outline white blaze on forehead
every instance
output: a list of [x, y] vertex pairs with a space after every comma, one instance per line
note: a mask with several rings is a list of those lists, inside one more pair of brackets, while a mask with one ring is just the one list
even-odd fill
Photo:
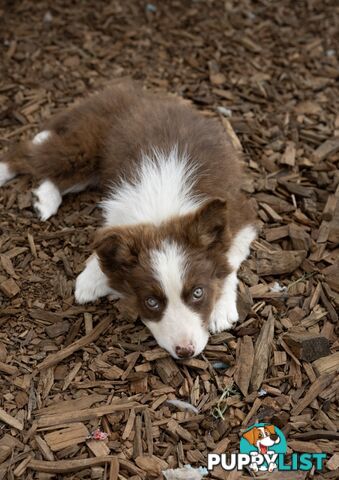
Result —
[[160, 249], [151, 252], [151, 260], [153, 272], [155, 277], [159, 282], [166, 296], [167, 304], [161, 319], [158, 321], [150, 321], [144, 318], [144, 322], [152, 332], [159, 345], [167, 350], [173, 357], [178, 358], [175, 350], [177, 346], [182, 346], [193, 345], [195, 355], [199, 354], [204, 348], [208, 340], [208, 334], [207, 330], [204, 326], [202, 317], [187, 306], [181, 297], [183, 288], [186, 270], [187, 260], [185, 252], [181, 247], [174, 242], [165, 241]]
[[160, 283], [166, 296], [170, 299], [180, 299], [181, 294], [183, 287], [183, 282], [185, 274], [186, 264], [187, 260], [184, 250], [174, 242], [165, 241], [160, 250], [154, 250], [151, 254], [151, 258], [152, 268], [155, 276]]
[[51, 136], [51, 132], [47, 130], [45, 130], [40, 132], [36, 135], [34, 137], [31, 142], [35, 145], [39, 145], [43, 143]]

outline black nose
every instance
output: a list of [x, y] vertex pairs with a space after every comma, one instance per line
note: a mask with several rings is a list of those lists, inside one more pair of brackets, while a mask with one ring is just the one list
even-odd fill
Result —
[[275, 441], [279, 438], [277, 434], [271, 434], [270, 437], [273, 441]]
[[177, 354], [179, 358], [188, 358], [194, 355], [194, 349], [193, 345], [189, 344], [189, 345], [182, 346], [178, 346], [175, 348], [176, 354]]

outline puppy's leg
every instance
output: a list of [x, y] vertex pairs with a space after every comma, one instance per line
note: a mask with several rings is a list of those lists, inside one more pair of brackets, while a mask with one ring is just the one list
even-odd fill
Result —
[[212, 333], [217, 333], [229, 329], [239, 319], [237, 308], [237, 290], [238, 280], [236, 270], [226, 277], [223, 285], [221, 294], [215, 305], [211, 315], [209, 328]]
[[81, 115], [77, 116], [76, 109], [60, 115], [50, 122], [49, 128], [37, 134], [32, 141], [32, 157], [31, 162], [34, 175], [42, 180], [41, 185], [33, 192], [37, 198], [34, 206], [42, 220], [46, 220], [56, 213], [62, 201], [62, 196], [71, 193], [77, 193], [96, 183], [96, 178], [99, 168], [98, 142], [89, 135], [83, 137], [84, 119]]
[[250, 246], [256, 235], [256, 228], [250, 224], [241, 229], [235, 237], [227, 254], [228, 263], [232, 267], [233, 271], [225, 278], [221, 294], [215, 305], [211, 315], [209, 328], [212, 333], [217, 333], [229, 329], [239, 319], [237, 308], [237, 287], [238, 283], [237, 272], [242, 262], [246, 259], [250, 252]]
[[33, 190], [33, 193], [36, 199], [33, 202], [33, 206], [39, 217], [43, 221], [45, 221], [55, 214], [57, 213], [58, 209], [62, 202], [62, 196], [60, 191], [57, 185], [50, 180], [44, 180], [39, 187]]
[[88, 302], [92, 302], [103, 296], [112, 295], [117, 299], [122, 296], [119, 293], [109, 287], [107, 277], [101, 270], [98, 259], [96, 255], [92, 255], [87, 261], [86, 267], [78, 277], [77, 276], [75, 287], [75, 298], [78, 303], [83, 304]]
[[46, 142], [51, 136], [51, 131], [45, 130], [39, 133], [30, 141], [24, 141], [15, 145], [9, 149], [0, 160], [0, 186], [2, 186], [10, 180], [20, 174], [28, 174], [35, 175], [35, 167], [45, 161], [45, 159], [39, 159], [39, 151], [38, 146]]

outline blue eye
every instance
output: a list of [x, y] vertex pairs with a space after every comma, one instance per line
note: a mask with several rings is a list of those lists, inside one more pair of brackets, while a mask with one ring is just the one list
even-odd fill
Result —
[[150, 296], [151, 297], [146, 298], [145, 303], [146, 307], [150, 309], [151, 310], [157, 310], [160, 308], [160, 304], [158, 300], [154, 297]]
[[199, 300], [203, 297], [204, 293], [204, 289], [201, 287], [198, 287], [194, 288], [192, 293], [193, 299], [198, 300]]

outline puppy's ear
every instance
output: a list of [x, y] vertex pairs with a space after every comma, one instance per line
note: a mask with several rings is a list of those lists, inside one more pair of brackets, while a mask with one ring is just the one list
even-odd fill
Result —
[[251, 445], [255, 445], [255, 427], [250, 430], [244, 433], [243, 436]]
[[225, 199], [216, 198], [209, 201], [200, 208], [193, 217], [190, 234], [202, 245], [209, 248], [218, 243], [226, 241], [227, 219], [227, 204]]
[[121, 228], [103, 228], [97, 232], [93, 243], [93, 247], [97, 254], [101, 265], [104, 271], [108, 271], [127, 270], [137, 264], [138, 254], [133, 237], [129, 231]]
[[274, 425], [266, 425], [265, 428], [270, 434], [275, 434], [275, 429]]

